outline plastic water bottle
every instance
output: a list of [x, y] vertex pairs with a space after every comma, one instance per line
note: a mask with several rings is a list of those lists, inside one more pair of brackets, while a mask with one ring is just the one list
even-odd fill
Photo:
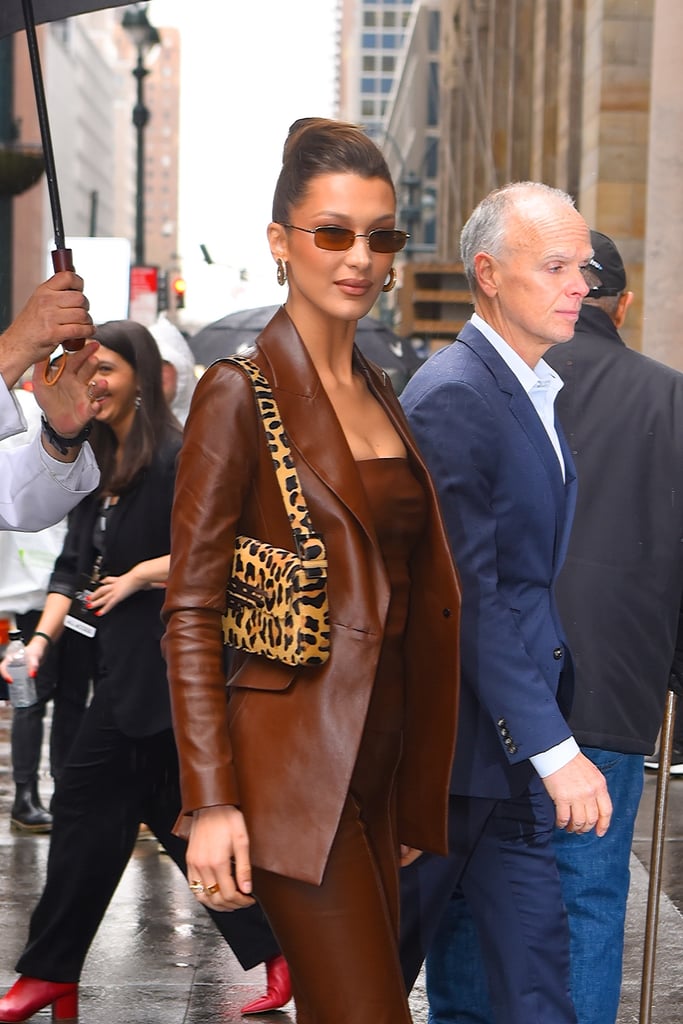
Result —
[[7, 670], [13, 681], [8, 686], [11, 704], [15, 708], [29, 707], [37, 702], [37, 696], [34, 678], [30, 678], [26, 657], [26, 652], [20, 631], [14, 630], [9, 633], [9, 643], [5, 653], [7, 660]]

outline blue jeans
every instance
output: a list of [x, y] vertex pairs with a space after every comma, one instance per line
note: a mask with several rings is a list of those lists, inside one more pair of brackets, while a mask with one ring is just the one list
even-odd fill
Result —
[[[635, 820], [643, 786], [643, 756], [583, 747], [582, 751], [605, 775], [614, 809], [611, 825], [606, 835], [600, 839], [593, 833], [578, 835], [557, 829], [554, 838], [563, 896], [568, 912], [571, 941], [571, 990], [580, 1024], [614, 1024], [617, 1014], [621, 983], [625, 917], [630, 878], [629, 864]], [[426, 961], [427, 992], [430, 1006], [429, 1024], [493, 1024], [487, 981], [474, 923], [462, 894], [458, 890], [448, 904]]]

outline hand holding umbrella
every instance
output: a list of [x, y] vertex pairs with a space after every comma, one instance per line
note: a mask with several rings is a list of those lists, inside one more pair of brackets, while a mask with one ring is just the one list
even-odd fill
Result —
[[[35, 28], [36, 18], [32, 0], [4, 0], [3, 9], [0, 13], [0, 35], [6, 35], [16, 31], [23, 26], [26, 30], [29, 53], [45, 162], [46, 176], [54, 229], [55, 249], [52, 254], [53, 265], [56, 272], [74, 270], [71, 251], [65, 247], [65, 238], [50, 129]], [[38, 20], [43, 21], [57, 20], [88, 11], [121, 5], [122, 0], [52, 0], [37, 0]], [[46, 364], [44, 381], [47, 386], [54, 386], [64, 371], [66, 356], [61, 361], [55, 372], [48, 376], [49, 364]], [[62, 342], [65, 352], [78, 351], [84, 346], [85, 336], [77, 335]]]
[[[31, 364], [47, 359], [58, 345], [81, 349], [88, 338], [93, 336], [95, 329], [89, 313], [89, 303], [83, 292], [83, 280], [73, 272], [64, 271], [55, 275], [36, 289], [24, 307], [4, 333], [2, 337], [2, 360], [0, 371], [8, 387], [12, 387]], [[51, 376], [48, 382], [50, 386], [57, 381]]]

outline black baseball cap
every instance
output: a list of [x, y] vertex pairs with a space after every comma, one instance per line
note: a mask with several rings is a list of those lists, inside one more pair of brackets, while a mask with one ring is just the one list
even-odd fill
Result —
[[616, 296], [622, 293], [626, 287], [626, 275], [622, 259], [613, 241], [603, 233], [591, 229], [590, 236], [594, 253], [589, 262], [586, 275], [590, 290], [586, 298], [597, 298], [605, 296]]

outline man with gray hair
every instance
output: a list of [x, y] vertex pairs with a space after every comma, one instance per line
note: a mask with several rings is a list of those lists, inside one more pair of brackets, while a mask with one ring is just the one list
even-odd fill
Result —
[[[625, 346], [619, 334], [632, 300], [621, 255], [610, 237], [591, 230], [593, 253], [587, 273], [590, 290], [585, 297], [573, 340], [550, 351], [546, 358], [565, 381], [556, 407], [577, 467], [578, 500], [566, 561], [557, 585], [557, 601], [576, 669], [575, 692], [569, 723], [583, 753], [604, 773], [616, 812], [606, 838], [555, 830], [554, 843], [571, 935], [571, 986], [580, 1024], [615, 1024], [618, 1012], [632, 841], [643, 784], [643, 757], [652, 751], [660, 727], [668, 688], [683, 688], [683, 544], [683, 374]], [[426, 963], [432, 1024], [490, 1024], [493, 1019], [474, 928], [465, 899], [460, 893], [449, 904]]]
[[462, 230], [461, 251], [476, 310], [453, 344], [430, 358], [408, 383], [401, 400], [437, 488], [463, 590], [460, 721], [451, 783], [451, 850], [447, 858], [424, 855], [402, 872], [402, 957], [407, 985], [411, 987], [453, 890], [460, 884], [468, 900], [480, 934], [496, 1024], [575, 1024], [577, 1018], [569, 992], [569, 935], [552, 840], [555, 826], [577, 833], [606, 833], [612, 808], [603, 775], [580, 751], [567, 722], [572, 694], [571, 662], [553, 591], [566, 552], [575, 498], [575, 475], [571, 454], [555, 419], [554, 400], [563, 382], [542, 358], [551, 346], [571, 339], [587, 287], [585, 272], [593, 252], [588, 227], [567, 194], [531, 181], [498, 188], [481, 202]]

